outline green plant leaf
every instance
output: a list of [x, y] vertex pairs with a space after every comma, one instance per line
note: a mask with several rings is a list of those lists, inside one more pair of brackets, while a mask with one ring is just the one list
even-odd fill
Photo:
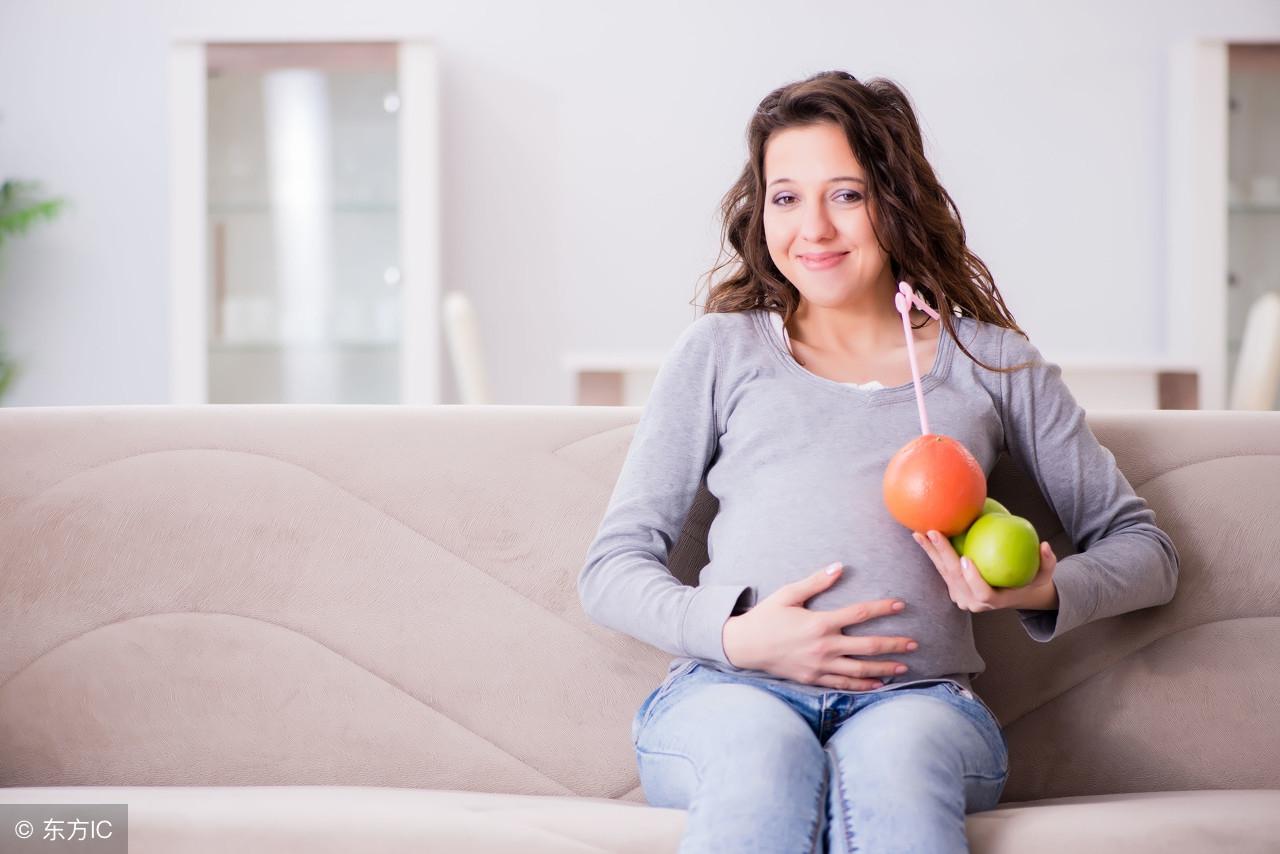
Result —
[[[42, 197], [39, 182], [30, 181], [8, 180], [0, 184], [0, 247], [7, 237], [23, 234], [39, 220], [53, 220], [67, 204], [66, 199]], [[19, 363], [9, 358], [4, 351], [3, 339], [0, 335], [0, 399], [2, 399], [19, 372]]]
[[2, 401], [11, 383], [17, 374], [17, 364], [7, 359], [7, 357], [0, 356], [0, 401]]
[[40, 197], [40, 186], [38, 182], [10, 180], [0, 184], [0, 247], [4, 242], [6, 237], [23, 234], [35, 223], [40, 220], [52, 221], [66, 206], [66, 199]]
[[2, 333], [0, 333], [0, 402], [5, 395], [8, 388], [16, 377], [19, 371], [19, 366], [17, 362], [9, 358], [5, 350]]

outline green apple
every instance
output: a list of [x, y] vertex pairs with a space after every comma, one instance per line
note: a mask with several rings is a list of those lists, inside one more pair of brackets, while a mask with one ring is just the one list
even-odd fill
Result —
[[[991, 498], [987, 498], [979, 515], [978, 518], [993, 513], [1010, 514], [1005, 506]], [[955, 551], [959, 555], [963, 555], [963, 551], [967, 531], [951, 536], [950, 540]]]
[[1040, 560], [1039, 537], [1032, 524], [1024, 518], [1007, 514], [994, 513], [980, 517], [967, 531], [963, 554], [974, 564], [983, 578], [993, 587], [1011, 588], [1024, 586], [1032, 580], [1038, 572]]

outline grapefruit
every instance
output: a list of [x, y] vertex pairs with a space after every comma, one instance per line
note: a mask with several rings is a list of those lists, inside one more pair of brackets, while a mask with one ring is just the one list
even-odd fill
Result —
[[925, 532], [936, 529], [946, 537], [961, 533], [981, 514], [986, 498], [986, 479], [980, 464], [962, 443], [950, 437], [936, 434], [925, 434], [904, 445], [890, 460], [883, 477], [883, 496], [886, 507], [894, 518], [912, 531]]

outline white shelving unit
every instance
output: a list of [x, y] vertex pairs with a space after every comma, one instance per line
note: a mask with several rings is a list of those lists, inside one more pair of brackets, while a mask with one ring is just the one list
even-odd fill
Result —
[[1280, 43], [1246, 39], [1219, 38], [1188, 41], [1177, 45], [1171, 55], [1167, 174], [1168, 198], [1168, 337], [1171, 357], [1197, 366], [1201, 409], [1226, 409], [1245, 308], [1258, 291], [1280, 287], [1277, 277], [1280, 246], [1280, 197], [1271, 198], [1271, 176], [1280, 179], [1276, 92], [1280, 92]]
[[1233, 380], [1247, 313], [1254, 301], [1267, 292], [1280, 292], [1280, 44], [1272, 45], [1231, 45], [1228, 50], [1228, 243], [1227, 380], [1229, 389]]
[[[227, 44], [195, 34], [175, 40], [170, 50], [171, 403], [304, 402], [429, 404], [439, 402], [440, 370], [439, 86], [435, 46], [420, 39], [287, 41], [262, 33]], [[232, 140], [222, 133], [215, 151], [209, 142], [213, 109], [209, 98], [268, 99], [266, 74], [311, 68], [339, 70], [310, 75], [324, 93], [312, 99], [335, 150], [319, 152], [309, 172], [291, 161], [312, 155], [308, 145], [280, 137], [281, 129], [250, 126]], [[282, 182], [293, 178], [294, 201], [305, 205], [302, 216], [282, 211]], [[364, 115], [325, 115], [331, 104], [360, 103]], [[209, 80], [214, 66], [246, 75], [239, 81]], [[268, 171], [262, 139], [282, 143]], [[302, 237], [285, 233], [300, 223], [311, 230]], [[353, 165], [344, 153], [359, 150], [361, 162]], [[375, 140], [381, 157], [366, 156]], [[310, 287], [316, 278], [328, 281], [326, 287]], [[244, 115], [266, 115], [260, 106]], [[210, 165], [211, 152], [223, 158]]]

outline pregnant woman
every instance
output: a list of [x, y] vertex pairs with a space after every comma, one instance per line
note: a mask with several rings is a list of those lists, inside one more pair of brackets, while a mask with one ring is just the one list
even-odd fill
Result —
[[[983, 262], [967, 248], [960, 215], [924, 155], [919, 125], [906, 94], [892, 82], [830, 71], [777, 89], [761, 101], [747, 129], [748, 161], [723, 203], [726, 276], [710, 287], [704, 314], [684, 331], [660, 370], [578, 582], [582, 605], [591, 619], [675, 655], [666, 678], [642, 703], [632, 725], [640, 777], [649, 804], [689, 810], [681, 852], [965, 852], [965, 814], [997, 805], [1008, 771], [1007, 747], [996, 719], [970, 688], [984, 666], [973, 641], [972, 612], [1014, 608], [1031, 638], [1046, 642], [1086, 622], [1170, 601], [1177, 581], [1177, 553], [1093, 433], [1054, 365], [1046, 363], [1013, 319]], [[937, 313], [915, 312], [910, 326], [933, 430], [963, 442], [989, 475], [1001, 451], [1033, 478], [1080, 552], [1059, 560], [1042, 542], [1038, 576], [1021, 589], [992, 589], [937, 531], [907, 531], [883, 507], [881, 481], [889, 458], [918, 431], [915, 393], [896, 295], [903, 280]], [[668, 571], [667, 560], [702, 481], [719, 502], [697, 587], [684, 586]]]

